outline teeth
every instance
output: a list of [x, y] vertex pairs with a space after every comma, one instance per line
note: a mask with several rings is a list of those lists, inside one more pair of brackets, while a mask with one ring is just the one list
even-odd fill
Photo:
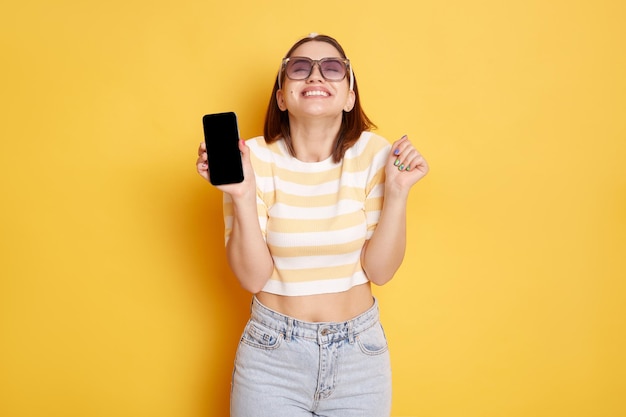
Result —
[[308, 91], [303, 95], [308, 96], [326, 96], [330, 95], [326, 92], [322, 91]]

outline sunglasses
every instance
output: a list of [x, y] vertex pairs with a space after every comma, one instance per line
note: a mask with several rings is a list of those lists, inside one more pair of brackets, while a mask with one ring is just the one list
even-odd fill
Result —
[[317, 65], [323, 78], [328, 81], [339, 81], [344, 80], [349, 70], [350, 74], [350, 90], [353, 90], [354, 78], [349, 59], [345, 58], [329, 57], [318, 60], [314, 60], [307, 57], [288, 57], [283, 59], [278, 79], [279, 87], [281, 89], [281, 81], [283, 71], [287, 77], [292, 80], [305, 80], [311, 76], [314, 66]]

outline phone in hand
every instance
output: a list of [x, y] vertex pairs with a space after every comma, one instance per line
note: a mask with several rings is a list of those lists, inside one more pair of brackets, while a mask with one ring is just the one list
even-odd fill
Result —
[[236, 114], [232, 112], [209, 114], [203, 116], [203, 126], [208, 159], [209, 173], [209, 178], [212, 185], [219, 185], [237, 183], [242, 182], [244, 178], [242, 165], [241, 154], [238, 145], [239, 139], [239, 132]]

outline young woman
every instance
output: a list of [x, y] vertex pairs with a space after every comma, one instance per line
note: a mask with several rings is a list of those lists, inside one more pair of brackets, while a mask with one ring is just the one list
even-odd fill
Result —
[[[282, 61], [266, 115], [264, 136], [239, 142], [245, 176], [242, 183], [217, 186], [224, 194], [227, 257], [231, 268], [243, 287], [253, 294], [251, 316], [238, 347], [232, 381], [231, 417], [292, 417], [305, 416], [376, 417], [389, 416], [391, 405], [391, 371], [386, 339], [379, 320], [378, 306], [371, 290], [371, 283], [382, 285], [390, 281], [403, 260], [406, 241], [406, 208], [409, 191], [428, 171], [428, 164], [405, 135], [393, 144], [369, 131], [374, 126], [361, 108], [356, 80], [351, 64], [340, 44], [332, 37], [314, 34], [299, 41], [290, 49]], [[207, 150], [202, 142], [196, 167], [201, 176], [208, 180]]]

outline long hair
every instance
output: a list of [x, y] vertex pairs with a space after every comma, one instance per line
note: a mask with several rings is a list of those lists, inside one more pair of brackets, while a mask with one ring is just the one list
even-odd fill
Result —
[[[349, 112], [343, 112], [341, 125], [332, 154], [333, 161], [336, 163], [342, 160], [346, 152], [359, 138], [363, 131], [375, 129], [376, 125], [366, 115], [360, 103], [357, 80], [355, 75], [353, 89], [355, 96], [354, 108]], [[287, 111], [281, 111], [278, 105], [276, 94], [279, 89], [279, 76], [283, 77], [280, 81], [282, 85], [285, 76], [284, 71], [279, 71], [274, 84], [265, 118], [264, 129], [264, 138], [267, 143], [272, 143], [283, 137], [287, 148], [293, 157], [295, 153], [290, 134], [290, 125]], [[343, 48], [335, 39], [329, 36], [316, 34], [305, 37], [294, 44], [284, 57], [290, 57], [299, 46], [312, 41], [325, 42], [333, 46], [340, 54], [342, 58], [347, 58]]]

